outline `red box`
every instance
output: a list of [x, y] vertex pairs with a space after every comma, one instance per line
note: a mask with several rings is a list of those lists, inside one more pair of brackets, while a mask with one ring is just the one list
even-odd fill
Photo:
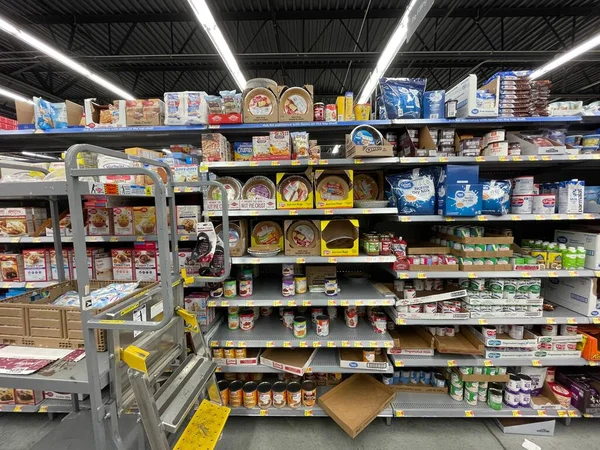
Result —
[[242, 115], [239, 113], [231, 113], [227, 114], [209, 114], [208, 118], [209, 124], [215, 125], [226, 124], [235, 124], [242, 123]]

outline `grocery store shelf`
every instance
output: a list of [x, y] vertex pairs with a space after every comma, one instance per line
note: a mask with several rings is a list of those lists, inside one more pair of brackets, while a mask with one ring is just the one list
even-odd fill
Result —
[[323, 121], [309, 122], [289, 122], [267, 123], [253, 123], [233, 124], [211, 125], [208, 127], [211, 129], [218, 129], [224, 131], [247, 130], [266, 130], [296, 128], [311, 128], [309, 129], [321, 128], [329, 130], [334, 128], [343, 129], [347, 129], [362, 125], [370, 125], [375, 127], [382, 126], [388, 126], [392, 124], [392, 121], [388, 120], [372, 120], [368, 121], [339, 121], [327, 122]]
[[304, 168], [311, 166], [326, 166], [330, 167], [351, 166], [360, 166], [367, 165], [371, 168], [380, 167], [385, 167], [390, 165], [399, 163], [399, 158], [395, 157], [387, 157], [383, 158], [359, 158], [355, 159], [347, 158], [340, 158], [311, 160], [307, 159], [295, 160], [265, 161], [237, 161], [205, 162], [200, 165], [200, 172], [216, 169], [220, 172], [240, 170], [251, 168], [258, 168], [262, 170], [275, 170], [288, 169], [293, 167]]
[[491, 418], [524, 417], [560, 417], [565, 418], [582, 417], [577, 409], [561, 410], [537, 410], [530, 408], [511, 408], [503, 404], [501, 410], [494, 410], [485, 403], [480, 403], [476, 406], [472, 406], [463, 401], [455, 401], [446, 394], [431, 394], [398, 392], [392, 405], [395, 417], [414, 417], [463, 418]]
[[395, 295], [391, 292], [385, 295], [379, 292], [371, 282], [367, 281], [354, 282], [340, 277], [338, 284], [340, 291], [337, 296], [328, 296], [323, 293], [311, 293], [299, 294], [289, 297], [283, 297], [280, 283], [272, 279], [267, 279], [263, 277], [256, 280], [253, 287], [253, 295], [248, 297], [222, 298], [208, 300], [207, 306], [212, 307], [245, 306], [286, 306], [290, 307], [301, 306], [362, 306], [395, 305]]
[[[146, 235], [144, 236], [85, 236], [85, 242], [138, 242], [157, 241], [157, 235]], [[54, 243], [54, 237], [50, 236], [31, 237], [29, 236], [21, 236], [19, 237], [0, 237], [0, 243], [24, 244], [29, 243]], [[188, 235], [178, 235], [178, 241], [193, 241], [197, 240], [197, 236], [193, 233]], [[73, 243], [73, 236], [61, 236], [60, 239], [62, 243]]]
[[42, 369], [35, 373], [29, 375], [15, 374], [0, 374], [0, 386], [8, 388], [34, 389], [73, 393], [76, 394], [89, 394], [90, 392], [86, 363], [86, 358], [98, 355], [100, 374], [101, 389], [108, 385], [108, 370], [109, 372], [108, 352], [102, 352], [100, 353], [94, 353], [76, 362], [70, 362], [59, 360]]
[[600, 271], [595, 271], [587, 269], [581, 270], [542, 270], [520, 271], [462, 271], [458, 270], [454, 271], [429, 271], [425, 272], [407, 271], [395, 271], [389, 267], [385, 269], [399, 279], [412, 279], [441, 278], [445, 279], [464, 278], [558, 278], [581, 277], [595, 277], [600, 276]]
[[584, 316], [560, 306], [556, 306], [553, 311], [544, 311], [542, 317], [503, 317], [452, 319], [419, 319], [399, 318], [394, 307], [388, 307], [384, 308], [397, 325], [438, 325], [445, 324], [468, 325], [505, 325], [518, 324], [522, 325], [565, 324], [587, 324], [591, 323], [593, 318]]
[[255, 323], [255, 327], [252, 331], [230, 330], [224, 325], [220, 326], [213, 337], [209, 341], [211, 347], [305, 347], [313, 348], [326, 347], [350, 347], [367, 348], [384, 347], [388, 348], [393, 346], [393, 340], [387, 332], [380, 334], [374, 332], [370, 324], [361, 319], [356, 328], [348, 328], [340, 317], [330, 322], [330, 334], [326, 336], [317, 336], [312, 323], [308, 323], [307, 337], [303, 339], [296, 339], [290, 329], [286, 328], [278, 318], [271, 317], [269, 318], [261, 318]]
[[[387, 207], [383, 208], [348, 208], [326, 209], [307, 209], [285, 210], [272, 209], [270, 210], [228, 210], [229, 217], [242, 217], [259, 216], [263, 217], [272, 216], [317, 216], [340, 215], [354, 215], [397, 214], [397, 208], [393, 207]], [[207, 211], [208, 217], [222, 217], [222, 211]]]
[[369, 256], [365, 255], [353, 256], [341, 256], [337, 257], [319, 256], [310, 256], [302, 257], [281, 255], [259, 258], [251, 256], [232, 257], [232, 263], [237, 264], [270, 264], [293, 263], [301, 264], [306, 263], [365, 263], [388, 262], [393, 262], [397, 259], [393, 255], [387, 256]]
[[393, 220], [401, 222], [468, 222], [503, 221], [548, 221], [581, 220], [595, 220], [600, 219], [600, 214], [585, 213], [587, 214], [508, 214], [499, 216], [489, 215], [482, 215], [471, 217], [447, 217], [439, 215], [408, 215], [394, 216]]
[[588, 361], [583, 358], [540, 358], [536, 359], [522, 358], [490, 359], [486, 359], [480, 356], [447, 354], [441, 354], [437, 353], [431, 356], [392, 355], [388, 355], [395, 367], [451, 367], [472, 366], [479, 367], [500, 366], [504, 367], [511, 366], [582, 366], [588, 365]]
[[4, 413], [8, 413], [12, 412], [17, 413], [69, 413], [73, 411], [72, 401], [68, 400], [44, 399], [43, 401], [35, 405], [8, 405], [4, 404], [0, 405], [0, 412]]
[[[339, 349], [324, 348], [320, 348], [305, 373], [359, 373], [372, 374], [393, 373], [393, 367], [388, 370], [380, 370], [358, 369], [340, 367], [339, 353]], [[271, 367], [258, 364], [259, 365], [233, 365], [219, 366], [216, 372], [245, 373], [281, 373], [281, 371]]]
[[581, 116], [553, 116], [543, 117], [498, 117], [480, 118], [430, 119], [397, 119], [391, 120], [392, 124], [397, 125], [404, 125], [408, 127], [412, 126], [433, 125], [442, 125], [447, 127], [454, 126], [459, 127], [463, 125], [484, 125], [488, 126], [492, 124], [513, 125], [540, 124], [566, 123], [579, 122], [582, 120]]
[[50, 281], [46, 282], [0, 282], [0, 289], [21, 288], [33, 289], [36, 288], [42, 288], [54, 285], [59, 283], [59, 281]]
[[5, 199], [10, 199], [34, 197], [63, 196], [67, 196], [67, 189], [66, 182], [62, 181], [33, 181], [29, 182], [22, 182], [0, 183], [0, 198]]

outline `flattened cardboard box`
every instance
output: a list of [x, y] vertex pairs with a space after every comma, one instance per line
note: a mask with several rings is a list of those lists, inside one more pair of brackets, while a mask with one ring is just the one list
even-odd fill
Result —
[[353, 439], [371, 423], [383, 409], [387, 408], [395, 395], [394, 391], [371, 376], [363, 374], [355, 374], [319, 398], [317, 404]]
[[295, 349], [273, 348], [269, 348], [260, 355], [260, 364], [286, 372], [302, 376], [303, 375], [317, 353], [318, 349], [309, 349], [299, 348]]

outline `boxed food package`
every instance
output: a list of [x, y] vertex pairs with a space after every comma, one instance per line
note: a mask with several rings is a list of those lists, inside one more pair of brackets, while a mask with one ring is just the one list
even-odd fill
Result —
[[497, 77], [489, 83], [477, 89], [477, 75], [471, 74], [466, 78], [453, 88], [446, 92], [446, 101], [455, 100], [458, 102], [457, 109], [457, 117], [470, 117], [474, 118], [481, 117], [497, 117], [499, 104], [499, 80]]
[[176, 205], [176, 213], [177, 217], [176, 219], [177, 235], [184, 235], [191, 234], [195, 233], [196, 227], [200, 217], [200, 206], [196, 205]]
[[94, 274], [92, 278], [95, 280], [99, 280], [106, 281], [113, 280], [113, 274], [112, 257], [110, 253], [100, 253], [93, 255], [93, 268]]
[[[242, 219], [240, 220], [234, 220], [229, 222], [229, 237], [230, 255], [233, 257], [239, 257], [244, 255], [248, 246], [248, 224], [246, 219]], [[214, 229], [224, 242], [222, 231], [222, 224], [220, 224]]]
[[586, 251], [586, 259], [585, 268], [588, 269], [596, 270], [600, 269], [600, 234], [591, 232], [568, 230], [555, 230], [554, 237], [554, 241], [560, 244], [564, 244], [568, 247], [576, 247], [583, 246]]
[[152, 242], [147, 242], [145, 243], [135, 243], [134, 246], [133, 252], [135, 271], [135, 280], [142, 281], [157, 281], [158, 268], [157, 265], [157, 252], [156, 243]]
[[253, 136], [252, 145], [252, 160], [266, 160], [270, 159], [270, 140], [269, 136]]
[[219, 133], [207, 133], [201, 135], [201, 141], [203, 161], [210, 162], [228, 161], [229, 157], [228, 142], [225, 136]]
[[134, 235], [134, 220], [133, 207], [116, 207], [112, 208], [113, 228], [114, 235], [121, 236], [129, 236]]
[[24, 282], [25, 278], [23, 256], [19, 254], [0, 254], [0, 279], [5, 282]]
[[445, 90], [437, 90], [435, 91], [425, 91], [423, 97], [423, 118], [428, 119], [441, 119], [445, 118]]
[[201, 91], [186, 91], [182, 92], [167, 92], [164, 94], [165, 114], [165, 125], [181, 125], [204, 124], [208, 124], [208, 105], [205, 98], [206, 93]]
[[251, 246], [270, 245], [277, 245], [283, 252], [284, 248], [283, 230], [278, 222], [267, 220], [269, 221], [258, 221], [253, 224], [251, 236]]
[[[101, 154], [99, 154], [97, 158], [97, 168], [100, 169], [127, 168], [135, 167], [136, 163], [133, 161], [126, 159], [117, 158]], [[102, 175], [98, 177], [100, 182], [104, 183], [121, 184], [136, 184], [136, 175], [119, 175], [115, 174], [113, 175]]]
[[262, 353], [260, 357], [260, 364], [277, 369], [281, 371], [301, 376], [303, 376], [319, 349], [296, 348], [298, 349], [274, 348], [269, 348]]
[[[58, 268], [56, 260], [56, 252], [54, 249], [50, 249], [49, 252], [50, 256], [51, 268], [51, 280], [59, 280], [58, 273]], [[68, 250], [62, 250], [63, 260], [63, 264], [65, 279], [70, 280], [71, 278], [70, 261], [68, 257]]]
[[126, 126], [126, 101], [114, 101], [113, 104], [101, 105], [95, 102], [97, 98], [84, 99], [84, 110], [85, 128], [103, 128], [122, 127]]
[[335, 220], [325, 220], [321, 221], [321, 256], [358, 256], [359, 252], [359, 221], [355, 219], [339, 219]]
[[393, 145], [385, 139], [379, 144], [360, 145], [353, 142], [350, 135], [346, 135], [346, 140], [345, 144], [346, 150], [346, 158], [373, 158], [392, 157], [394, 156]]
[[289, 131], [273, 131], [269, 133], [269, 154], [267, 158], [254, 158], [257, 159], [280, 160], [291, 160], [291, 146], [290, 135]]
[[194, 276], [199, 275], [199, 272], [202, 266], [198, 261], [192, 260], [191, 255], [192, 251], [188, 249], [180, 249], [178, 252], [179, 265], [181, 269], [185, 269], [188, 276]]
[[308, 286], [324, 286], [325, 280], [327, 278], [335, 278], [337, 274], [336, 264], [330, 264], [328, 265], [306, 265], [306, 272], [307, 282]]
[[276, 173], [276, 189], [277, 209], [312, 209], [314, 204], [313, 189], [313, 174], [310, 169], [303, 173]]
[[15, 389], [15, 403], [22, 405], [35, 405], [39, 403], [43, 400], [43, 392], [38, 390], [22, 389]]
[[337, 111], [337, 121], [355, 121], [354, 108], [354, 100], [352, 91], [347, 91], [344, 96], [337, 97], [336, 101]]
[[320, 256], [320, 247], [321, 243], [320, 230], [320, 221], [316, 220], [286, 220], [284, 224], [285, 250], [285, 255], [290, 256]]
[[155, 207], [141, 206], [143, 207], [133, 207], [134, 231], [136, 235], [153, 235], [157, 234], [156, 227], [156, 218]]
[[382, 171], [356, 171], [355, 169], [353, 179], [353, 193], [354, 201], [363, 201], [384, 200], [384, 177]]
[[86, 208], [85, 212], [87, 216], [87, 234], [90, 236], [108, 236], [112, 234], [111, 225], [110, 208], [95, 207], [93, 208]]
[[14, 237], [19, 236], [33, 235], [47, 218], [46, 210], [42, 208], [34, 208], [8, 207], [0, 209], [0, 236]]
[[[72, 236], [72, 227], [70, 214], [64, 212], [60, 214], [59, 227], [59, 234], [57, 235], [64, 236]], [[49, 237], [54, 236], [54, 232], [52, 228], [51, 220], [46, 220], [43, 225], [46, 225], [45, 230], [45, 235]]]
[[15, 390], [11, 388], [0, 388], [0, 404], [15, 404]]
[[597, 289], [597, 278], [588, 278], [570, 277], [568, 278], [549, 278], [544, 284], [544, 292], [543, 297], [550, 302], [587, 316], [600, 317], [600, 304], [598, 304]]
[[51, 269], [50, 255], [48, 249], [30, 249], [22, 251], [25, 277], [25, 281], [31, 282], [50, 281], [52, 276]]
[[279, 86], [279, 122], [309, 122], [313, 121], [313, 85], [305, 85], [302, 87], [293, 87], [289, 88], [285, 86]]
[[113, 279], [119, 281], [133, 281], [135, 278], [133, 253], [133, 249], [129, 248], [111, 249], [112, 264], [113, 268]]
[[573, 179], [575, 180], [563, 181], [558, 183], [558, 214], [583, 214], [584, 210], [584, 201], [585, 181]]
[[353, 188], [353, 170], [316, 170], [314, 179], [315, 203], [317, 209], [338, 208], [352, 208], [354, 199]]
[[244, 90], [243, 95], [243, 119], [244, 123], [274, 123], [279, 121], [279, 116], [277, 96], [271, 89], [263, 87], [259, 87]]
[[515, 143], [520, 146], [522, 155], [561, 155], [566, 153], [566, 148], [564, 144], [559, 141], [554, 140], [540, 134], [516, 133], [510, 132], [506, 134], [508, 143]]
[[253, 159], [253, 142], [234, 142], [234, 161], [249, 161]]
[[160, 152], [139, 147], [131, 147], [124, 150], [127, 155], [136, 156], [148, 159], [158, 160], [158, 159], [163, 157], [164, 155]]
[[[86, 250], [88, 275], [91, 280], [94, 276], [94, 262], [93, 255], [100, 253], [104, 253], [104, 249], [96, 248], [87, 248]], [[71, 269], [71, 279], [77, 279], [77, 270], [75, 256], [73, 249], [69, 249], [68, 252], [69, 262]]]
[[158, 126], [163, 125], [164, 117], [164, 102], [160, 99], [148, 99], [126, 100], [126, 126]]

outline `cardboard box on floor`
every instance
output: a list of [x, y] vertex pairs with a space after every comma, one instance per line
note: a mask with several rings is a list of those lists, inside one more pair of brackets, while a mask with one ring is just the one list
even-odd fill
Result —
[[297, 349], [275, 348], [269, 348], [260, 355], [260, 364], [286, 372], [301, 376], [303, 375], [319, 349], [295, 348]]
[[413, 355], [428, 356], [434, 356], [434, 341], [432, 336], [424, 330], [423, 331], [429, 335], [429, 339], [426, 335], [422, 335], [415, 329], [420, 327], [410, 327], [398, 329], [390, 330], [389, 333], [392, 337], [394, 342], [394, 347], [388, 350], [389, 354]]
[[318, 400], [318, 405], [353, 439], [371, 423], [383, 409], [387, 408], [394, 397], [394, 391], [371, 376], [364, 374], [355, 374], [323, 395]]
[[554, 436], [556, 420], [554, 419], [535, 419], [513, 418], [508, 418], [506, 419], [495, 419], [497, 424], [504, 434], [530, 435], [535, 436]]

